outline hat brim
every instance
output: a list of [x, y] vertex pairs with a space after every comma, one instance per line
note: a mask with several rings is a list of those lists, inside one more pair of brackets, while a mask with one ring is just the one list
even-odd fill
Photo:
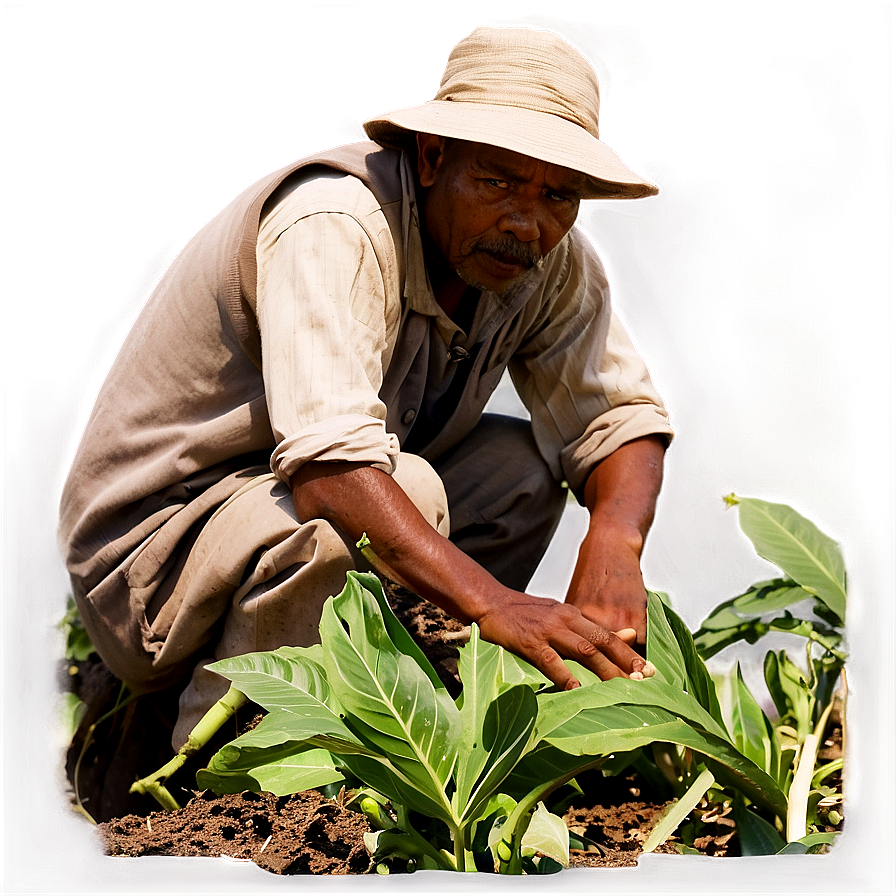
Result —
[[558, 116], [517, 107], [491, 104], [434, 100], [422, 105], [394, 111], [365, 122], [365, 131], [372, 140], [384, 146], [405, 146], [411, 133], [418, 132], [498, 146], [585, 174], [588, 179], [588, 191], [582, 198], [640, 198], [657, 194], [658, 189], [627, 167], [613, 150], [580, 126]]

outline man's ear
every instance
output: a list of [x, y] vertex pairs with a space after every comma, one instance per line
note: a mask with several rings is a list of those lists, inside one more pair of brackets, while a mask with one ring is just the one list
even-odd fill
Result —
[[436, 173], [444, 158], [445, 138], [435, 134], [417, 133], [416, 137], [418, 152], [418, 175], [421, 187], [430, 187], [434, 182]]

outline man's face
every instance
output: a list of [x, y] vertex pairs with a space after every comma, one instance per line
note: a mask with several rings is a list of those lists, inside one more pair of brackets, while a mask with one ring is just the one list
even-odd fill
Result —
[[498, 147], [422, 134], [418, 136], [418, 170], [421, 186], [427, 189], [423, 217], [427, 233], [445, 260], [468, 285], [507, 296], [521, 284], [568, 232], [576, 220], [584, 179], [582, 174]]

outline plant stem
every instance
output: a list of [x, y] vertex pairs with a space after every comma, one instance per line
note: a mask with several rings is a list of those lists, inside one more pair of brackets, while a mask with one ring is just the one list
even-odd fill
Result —
[[248, 700], [243, 693], [231, 686], [227, 693], [206, 713], [192, 731], [184, 744], [171, 760], [151, 775], [136, 781], [130, 788], [131, 793], [145, 793], [152, 796], [168, 811], [178, 810], [181, 806], [165, 787], [164, 782], [182, 766], [188, 758], [202, 749], [222, 726]]
[[786, 838], [788, 843], [801, 839], [806, 836], [808, 801], [818, 750], [833, 704], [833, 699], [826, 707], [813, 731], [805, 739], [799, 750], [798, 759], [788, 796], [786, 827]]

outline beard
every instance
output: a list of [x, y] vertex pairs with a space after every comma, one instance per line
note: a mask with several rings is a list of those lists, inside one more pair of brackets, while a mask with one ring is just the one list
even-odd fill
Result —
[[[518, 262], [525, 266], [526, 270], [499, 292], [495, 293], [505, 304], [509, 304], [538, 277], [544, 266], [544, 256], [539, 252], [530, 248], [511, 237], [503, 239], [480, 239], [472, 247], [470, 257], [478, 252], [483, 252], [501, 261]], [[465, 269], [465, 265], [456, 267], [456, 273], [468, 286], [481, 291], [489, 291], [489, 287], [474, 278]]]

